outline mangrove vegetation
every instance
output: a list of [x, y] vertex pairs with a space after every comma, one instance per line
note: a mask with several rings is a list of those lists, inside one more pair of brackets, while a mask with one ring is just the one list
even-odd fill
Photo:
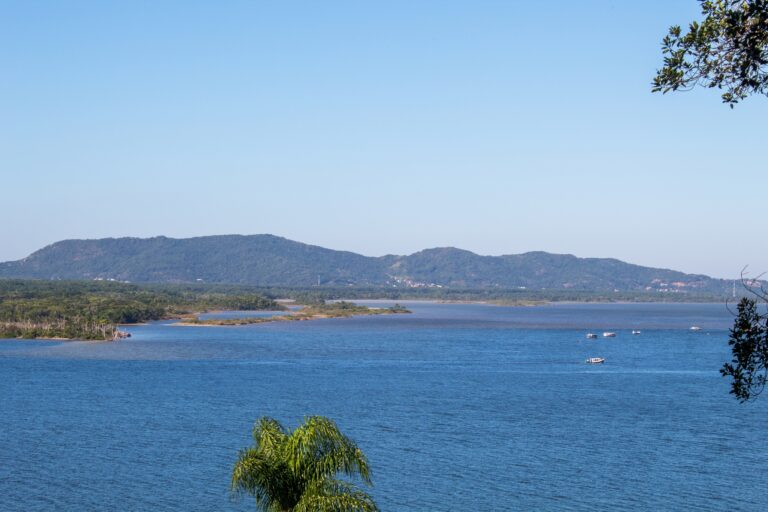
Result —
[[262, 295], [237, 289], [192, 289], [170, 286], [140, 286], [122, 283], [105, 282], [10, 280], [0, 280], [0, 338], [59, 338], [93, 340], [107, 340], [121, 337], [117, 325], [140, 323], [155, 320], [177, 318], [212, 310], [278, 310], [285, 309], [280, 304]]

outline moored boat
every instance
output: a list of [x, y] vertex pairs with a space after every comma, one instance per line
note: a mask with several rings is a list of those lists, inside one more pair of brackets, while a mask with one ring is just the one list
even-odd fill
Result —
[[597, 334], [592, 333], [588, 333], [586, 336], [587, 339], [596, 339], [598, 338]]
[[604, 332], [603, 335], [603, 337], [616, 337], [616, 333], [614, 332]]
[[639, 330], [633, 330], [632, 333], [632, 335], [637, 335], [641, 334], [641, 331]]

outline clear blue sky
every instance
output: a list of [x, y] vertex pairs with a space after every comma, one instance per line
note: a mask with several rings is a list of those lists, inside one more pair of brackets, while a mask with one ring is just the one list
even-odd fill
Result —
[[17, 259], [57, 239], [164, 235], [176, 237], [231, 233], [271, 233], [314, 244], [372, 255], [411, 252], [434, 246], [456, 246], [487, 255], [536, 250], [618, 258], [636, 263], [732, 278], [747, 263], [755, 270], [768, 270], [768, 239], [764, 231], [768, 174], [765, 151], [768, 98], [754, 97], [730, 111], [710, 89], [665, 96], [650, 93], [650, 82], [661, 61], [659, 43], [669, 25], [693, 20], [699, 12], [696, 0], [540, 2], [486, 1], [250, 1], [76, 2], [20, 0], [0, 2], [0, 173], [4, 214], [0, 229], [0, 260]]

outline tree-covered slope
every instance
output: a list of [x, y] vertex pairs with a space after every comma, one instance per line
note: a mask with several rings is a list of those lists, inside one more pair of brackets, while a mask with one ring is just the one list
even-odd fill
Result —
[[392, 274], [406, 276], [413, 282], [428, 286], [437, 284], [458, 288], [471, 288], [532, 289], [614, 290], [639, 292], [665, 290], [682, 292], [725, 293], [730, 282], [714, 279], [701, 275], [692, 275], [670, 270], [645, 267], [605, 258], [579, 258], [572, 255], [553, 254], [544, 252], [531, 252], [517, 255], [491, 256], [481, 256], [468, 251], [451, 248], [439, 248], [426, 250], [399, 259], [389, 267]]
[[112, 238], [96, 240], [68, 240], [55, 243], [36, 252], [21, 261], [0, 264], [0, 276], [51, 279], [111, 279], [135, 282], [209, 282], [293, 286], [312, 286], [320, 280], [321, 284], [367, 284], [381, 281], [376, 260], [349, 252], [335, 251], [292, 241], [271, 235], [242, 236], [238, 235], [224, 235], [183, 239], [160, 237], [146, 239], [132, 238]]
[[61, 241], [44, 248], [21, 260], [0, 264], [0, 277], [51, 279], [110, 279], [135, 282], [197, 282], [299, 287], [322, 286], [409, 287], [435, 287], [481, 289], [576, 290], [648, 292], [664, 291], [684, 293], [727, 293], [733, 282], [663, 269], [658, 269], [629, 264], [615, 259], [587, 258], [541, 252], [499, 256], [481, 256], [468, 251], [452, 248], [429, 249], [406, 256], [369, 257], [305, 244], [270, 235], [224, 235], [183, 239], [160, 237], [146, 239], [124, 238]]

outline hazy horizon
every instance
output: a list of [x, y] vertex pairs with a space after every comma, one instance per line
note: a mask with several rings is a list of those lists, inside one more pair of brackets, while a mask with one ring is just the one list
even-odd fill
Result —
[[16, 260], [61, 239], [163, 235], [178, 238], [226, 233], [271, 233], [305, 243], [372, 256], [412, 253], [430, 247], [452, 246], [489, 256], [537, 251], [599, 257], [732, 279], [748, 264], [754, 275], [768, 269], [768, 240], [754, 227], [765, 211], [762, 202], [768, 175], [758, 164], [768, 106], [764, 97], [749, 98], [732, 110], [721, 104], [718, 91], [702, 90], [664, 96], [650, 93], [652, 77], [663, 62], [659, 45], [669, 26], [699, 18], [699, 3], [689, 0], [629, 3], [604, 0], [578, 3], [438, 2], [226, 3], [167, 2], [141, 5], [95, 2], [11, 2], [0, 5], [0, 57], [4, 78], [1, 89], [0, 164], [8, 222], [0, 223], [0, 261]]

